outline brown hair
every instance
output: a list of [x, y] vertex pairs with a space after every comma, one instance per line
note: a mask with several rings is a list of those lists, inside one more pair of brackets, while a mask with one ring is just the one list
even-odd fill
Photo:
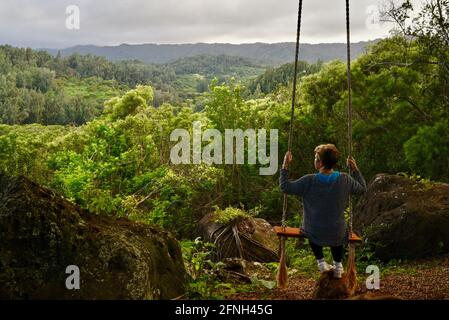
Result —
[[323, 144], [318, 146], [317, 146], [314, 151], [319, 156], [319, 160], [324, 164], [325, 169], [331, 169], [337, 166], [338, 161], [340, 154], [340, 153], [334, 144]]

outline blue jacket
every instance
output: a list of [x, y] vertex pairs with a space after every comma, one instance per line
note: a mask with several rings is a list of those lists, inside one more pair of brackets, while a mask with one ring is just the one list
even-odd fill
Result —
[[279, 182], [281, 190], [285, 193], [295, 195], [302, 197], [304, 209], [302, 229], [312, 243], [321, 246], [339, 246], [347, 243], [348, 235], [344, 214], [345, 208], [347, 207], [350, 194], [363, 194], [366, 190], [366, 183], [362, 175], [359, 171], [353, 172], [353, 177], [345, 173], [333, 172], [335, 173], [328, 176], [321, 174], [308, 174], [295, 181], [288, 181], [288, 170], [282, 169], [280, 173], [280, 177]]

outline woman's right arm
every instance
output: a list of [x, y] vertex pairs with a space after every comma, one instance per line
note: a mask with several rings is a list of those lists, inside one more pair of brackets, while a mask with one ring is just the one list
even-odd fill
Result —
[[280, 172], [279, 184], [280, 188], [284, 193], [288, 194], [292, 194], [302, 196], [304, 195], [308, 187], [309, 183], [308, 175], [304, 176], [299, 179], [294, 181], [290, 181], [288, 178], [288, 170], [284, 168], [282, 168]]
[[288, 173], [288, 168], [292, 160], [292, 155], [289, 150], [285, 155], [284, 160], [280, 174], [279, 182], [280, 188], [284, 193], [288, 194], [292, 194], [296, 195], [303, 196], [308, 188], [310, 179], [309, 180], [307, 175], [295, 181], [289, 181], [288, 177], [289, 171]]

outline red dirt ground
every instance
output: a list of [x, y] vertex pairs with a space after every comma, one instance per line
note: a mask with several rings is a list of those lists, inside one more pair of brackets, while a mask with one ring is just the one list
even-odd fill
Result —
[[[380, 277], [380, 289], [367, 295], [367, 290], [364, 283], [359, 282], [359, 288], [356, 294], [362, 299], [368, 297], [380, 299], [383, 297], [395, 297], [401, 299], [425, 300], [430, 299], [449, 299], [449, 256], [430, 260], [423, 260], [405, 264], [399, 269], [393, 269], [386, 275]], [[315, 285], [315, 280], [301, 276], [293, 276], [289, 279], [287, 288], [283, 289], [264, 290], [262, 291], [240, 293], [227, 298], [238, 300], [305, 300], [312, 299]]]

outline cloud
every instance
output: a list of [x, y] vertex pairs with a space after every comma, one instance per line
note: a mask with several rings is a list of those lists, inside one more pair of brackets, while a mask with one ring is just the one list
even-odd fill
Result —
[[[223, 42], [237, 43], [254, 42], [274, 42], [295, 41], [297, 1], [261, 0], [228, 0], [224, 1], [202, 0], [57, 0], [3, 0], [0, 4], [0, 42], [21, 46], [61, 48], [81, 44], [114, 45], [125, 43], [172, 43]], [[304, 0], [303, 11], [302, 41], [311, 43], [328, 42], [345, 42], [345, 2], [341, 0]], [[379, 0], [352, 0], [351, 21], [352, 41], [366, 40], [386, 36], [390, 27], [369, 24], [373, 13], [366, 10], [380, 6]], [[76, 5], [80, 8], [81, 30], [68, 30], [65, 26], [66, 15], [65, 10], [68, 5]]]

